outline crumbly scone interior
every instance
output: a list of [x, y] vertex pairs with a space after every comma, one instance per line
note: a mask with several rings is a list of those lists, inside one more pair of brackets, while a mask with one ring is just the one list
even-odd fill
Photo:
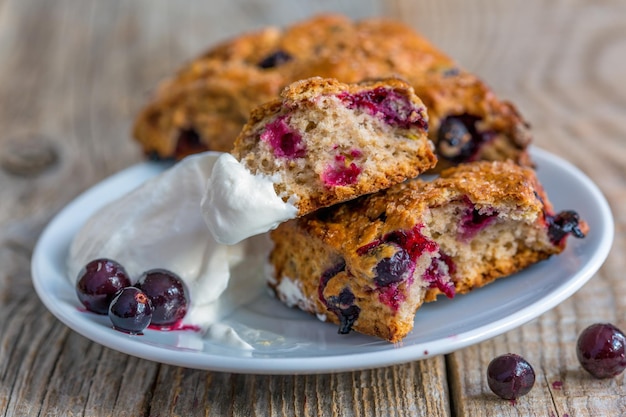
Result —
[[[261, 174], [274, 179], [276, 193], [285, 201], [295, 198], [305, 212], [337, 202], [382, 189], [416, 176], [436, 163], [432, 148], [424, 129], [399, 127], [387, 122], [381, 117], [358, 107], [350, 107], [336, 94], [321, 94], [313, 97], [284, 102], [275, 102], [259, 111], [252, 119], [257, 122], [246, 127], [237, 140], [232, 154], [253, 174]], [[422, 107], [388, 87], [388, 94], [398, 94], [398, 100], [405, 100], [404, 105], [410, 105], [410, 111], [427, 120]], [[285, 155], [285, 149], [277, 149], [277, 144], [263, 139], [269, 129], [279, 130], [281, 138], [272, 138], [292, 154]]]
[[[344, 333], [352, 329], [394, 342], [403, 338], [412, 328], [415, 311], [426, 301], [432, 301], [442, 294], [451, 297], [485, 285], [496, 279], [510, 275], [563, 250], [565, 235], [551, 226], [561, 213], [555, 214], [550, 203], [532, 171], [509, 162], [479, 162], [445, 171], [441, 177], [431, 182], [415, 180], [396, 185], [384, 191], [349, 202], [280, 226], [271, 236], [276, 245], [270, 259], [275, 268], [274, 282], [270, 283], [281, 299], [280, 280], [287, 279], [301, 290], [298, 297], [304, 301], [287, 303], [302, 308], [339, 325]], [[576, 217], [571, 219], [584, 234], [587, 225]]]
[[[560, 251], [547, 237], [545, 227], [541, 225], [541, 212], [532, 210], [522, 211], [505, 206], [497, 207], [498, 213], [489, 224], [476, 231], [475, 235], [468, 239], [463, 238], [464, 233], [460, 225], [468, 215], [468, 203], [463, 199], [448, 204], [431, 208], [427, 217], [425, 233], [440, 245], [441, 251], [452, 258], [455, 268], [452, 279], [455, 284], [457, 294], [467, 292], [474, 288], [480, 287], [500, 277], [506, 276]], [[435, 289], [428, 291], [427, 301], [433, 301], [440, 292]]]

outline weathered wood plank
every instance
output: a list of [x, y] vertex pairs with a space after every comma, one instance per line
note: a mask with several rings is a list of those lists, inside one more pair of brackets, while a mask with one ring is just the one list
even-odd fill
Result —
[[[589, 324], [601, 321], [613, 322], [624, 330], [626, 323], [624, 268], [625, 222], [624, 209], [626, 202], [626, 121], [623, 117], [626, 106], [625, 74], [626, 70], [626, 9], [623, 3], [612, 1], [593, 4], [586, 2], [535, 2], [514, 1], [503, 4], [491, 1], [458, 2], [449, 0], [434, 4], [399, 0], [394, 2], [391, 14], [419, 28], [466, 67], [478, 73], [501, 95], [514, 101], [533, 126], [536, 144], [574, 163], [590, 176], [605, 193], [616, 217], [617, 233], [614, 248], [602, 270], [580, 292], [557, 308], [524, 326], [492, 340], [450, 355], [447, 360], [454, 414], [460, 416], [580, 416], [614, 416], [626, 414], [626, 394], [623, 375], [609, 381], [596, 381], [581, 369], [576, 358], [575, 347], [577, 335]], [[486, 383], [486, 365], [496, 356], [510, 351], [522, 354], [536, 367], [537, 381], [535, 388], [514, 405], [497, 399], [489, 390]]]
[[371, 416], [375, 415], [396, 416], [412, 416], [419, 411], [431, 416], [447, 416], [449, 410], [447, 391], [439, 389], [441, 379], [445, 377], [445, 365], [442, 357], [429, 360], [397, 366], [357, 372], [331, 374], [296, 376], [236, 375], [225, 373], [213, 373], [168, 366], [161, 367], [150, 409], [150, 414], [179, 416], [196, 415], [206, 412], [207, 415], [267, 416]]
[[[610, 321], [626, 329], [626, 281], [620, 279], [626, 267], [626, 209], [626, 122], [623, 117], [626, 106], [626, 52], [625, 4], [617, 0], [599, 2], [527, 1], [392, 1], [294, 3], [287, 0], [248, 0], [244, 5], [228, 1], [157, 1], [1, 0], [0, 7], [0, 155], [12, 156], [0, 164], [0, 318], [0, 378], [0, 416], [34, 415], [243, 415], [302, 416], [447, 415], [468, 416], [581, 416], [626, 415], [624, 376], [606, 381], [593, 380], [578, 367], [574, 349], [577, 334], [591, 322]], [[614, 211], [617, 228], [615, 247], [600, 273], [573, 298], [521, 328], [444, 358], [361, 372], [304, 376], [261, 376], [206, 372], [162, 365], [116, 353], [75, 334], [53, 318], [35, 296], [30, 282], [29, 259], [37, 237], [48, 220], [75, 195], [112, 173], [142, 159], [128, 135], [133, 116], [159, 80], [214, 41], [267, 24], [282, 24], [330, 9], [358, 17], [380, 13], [399, 18], [419, 29], [466, 67], [480, 74], [501, 95], [515, 101], [534, 128], [537, 144], [570, 160], [591, 176], [605, 192]], [[487, 390], [485, 368], [493, 356], [510, 351], [521, 353], [534, 365], [538, 376], [536, 388], [514, 405], [497, 399]]]
[[54, 416], [77, 415], [112, 415], [127, 416], [152, 415], [192, 416], [196, 415], [347, 416], [412, 416], [418, 410], [433, 416], [447, 416], [449, 408], [447, 391], [440, 386], [446, 377], [443, 357], [391, 367], [359, 372], [304, 376], [259, 376], [209, 372], [162, 365], [128, 356], [97, 345], [71, 331], [52, 317], [36, 299], [31, 297], [20, 303], [11, 303], [2, 310], [18, 318], [7, 322], [2, 328], [3, 341], [1, 351], [0, 386], [7, 403], [1, 405], [5, 415], [45, 415]]
[[[417, 409], [435, 416], [449, 416], [444, 358], [440, 357], [417, 363], [369, 371], [315, 376], [262, 376], [215, 373], [161, 365], [112, 351], [79, 336], [54, 319], [37, 299], [30, 282], [29, 259], [38, 235], [49, 219], [78, 193], [105, 177], [142, 159], [138, 149], [128, 138], [132, 118], [159, 80], [211, 43], [240, 32], [269, 24], [282, 24], [332, 8], [322, 2], [299, 6], [287, 1], [251, 1], [244, 6], [229, 1], [211, 2], [185, 1], [182, 7], [167, 1], [103, 2], [70, 0], [7, 0], [2, 6], [0, 33], [0, 121], [0, 149], [13, 158], [0, 169], [3, 196], [0, 212], [0, 316], [11, 318], [0, 322], [0, 416], [40, 415], [45, 416], [88, 415], [154, 416], [159, 415], [273, 415], [277, 416], [308, 415], [332, 416], [413, 415]], [[376, 13], [380, 5], [374, 0], [357, 4], [343, 0], [332, 4], [333, 9], [358, 17]], [[32, 158], [45, 156], [50, 148], [58, 158], [48, 166], [36, 167]]]

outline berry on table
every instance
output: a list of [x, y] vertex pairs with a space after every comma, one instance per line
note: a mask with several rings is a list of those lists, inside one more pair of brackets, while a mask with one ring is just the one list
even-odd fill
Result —
[[123, 266], [113, 260], [104, 258], [100, 258], [91, 261], [85, 265], [78, 275], [78, 280], [76, 286], [76, 292], [80, 302], [84, 305], [87, 310], [100, 314], [107, 314], [111, 302], [117, 292], [123, 288], [131, 285], [130, 279]]
[[626, 368], [626, 337], [622, 331], [613, 325], [608, 323], [597, 323], [586, 328], [580, 335], [577, 342], [577, 357], [583, 368], [596, 378], [609, 378], [614, 377], [622, 373]]
[[504, 399], [510, 400], [514, 400], [528, 393], [533, 387], [535, 380], [535, 373], [531, 365], [522, 357], [516, 354], [510, 353], [499, 356], [492, 360], [488, 366], [487, 373], [489, 388], [498, 396]]
[[150, 324], [153, 312], [151, 301], [146, 294], [136, 287], [127, 287], [119, 291], [110, 304], [108, 312], [109, 317], [115, 329], [132, 334], [140, 334]]

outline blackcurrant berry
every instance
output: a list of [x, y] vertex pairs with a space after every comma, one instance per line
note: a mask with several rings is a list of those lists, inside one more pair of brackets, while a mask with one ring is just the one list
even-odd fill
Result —
[[152, 322], [151, 324], [159, 326], [165, 326], [173, 324], [182, 319], [185, 315], [189, 307], [189, 292], [184, 282], [177, 275], [170, 271], [163, 269], [153, 269], [143, 273], [136, 284], [150, 299], [153, 307]]
[[123, 288], [131, 285], [129, 277], [122, 265], [111, 259], [102, 258], [91, 261], [80, 271], [76, 285], [76, 293], [81, 303], [85, 306], [87, 310], [100, 314], [107, 314], [111, 302], [116, 293]]
[[577, 342], [577, 356], [583, 368], [596, 378], [610, 378], [618, 375], [626, 369], [626, 337], [622, 331], [613, 325], [608, 323], [598, 323], [590, 326], [584, 330], [580, 335]]
[[533, 387], [535, 380], [535, 373], [531, 365], [525, 359], [518, 355], [510, 353], [498, 357], [492, 360], [488, 366], [487, 373], [489, 387], [495, 394], [504, 399], [510, 400], [514, 400], [528, 393]]
[[118, 292], [111, 303], [108, 312], [109, 317], [115, 329], [132, 334], [140, 334], [150, 323], [152, 316], [153, 310], [151, 302], [147, 295], [139, 289], [135, 287], [126, 287]]

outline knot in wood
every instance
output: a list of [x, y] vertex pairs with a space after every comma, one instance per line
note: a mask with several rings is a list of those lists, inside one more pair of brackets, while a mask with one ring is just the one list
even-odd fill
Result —
[[52, 141], [45, 137], [40, 135], [30, 135], [10, 138], [0, 143], [0, 166], [5, 172], [19, 176], [31, 177], [36, 176], [55, 165], [58, 161], [58, 151]]

